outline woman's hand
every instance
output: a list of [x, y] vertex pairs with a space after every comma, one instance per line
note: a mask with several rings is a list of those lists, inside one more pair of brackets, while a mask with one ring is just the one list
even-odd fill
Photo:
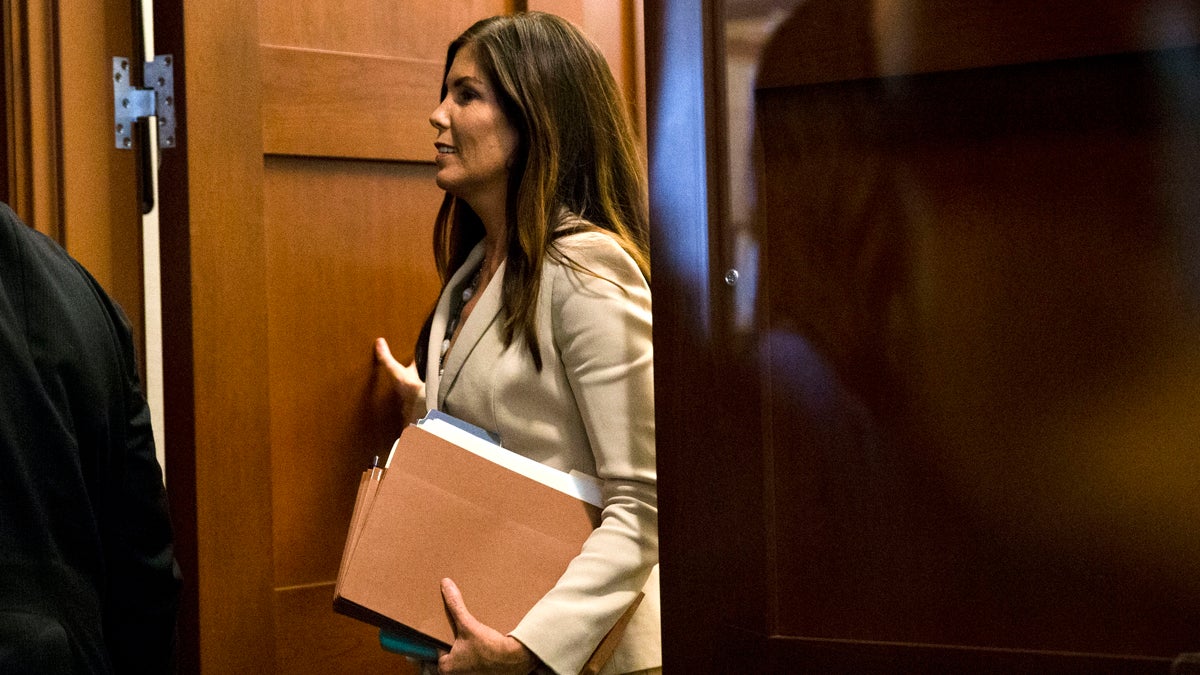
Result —
[[387, 369], [393, 381], [394, 388], [399, 398], [403, 417], [406, 421], [412, 419], [413, 407], [414, 402], [418, 399], [423, 385], [414, 363], [405, 366], [398, 362], [393, 356], [385, 339], [381, 337], [375, 341], [375, 348], [376, 360]]
[[504, 635], [478, 621], [468, 612], [458, 587], [449, 579], [443, 579], [441, 583], [444, 602], [454, 630], [455, 639], [449, 652], [441, 655], [438, 661], [438, 674], [443, 675], [481, 674], [496, 675], [527, 675], [536, 667], [537, 661], [533, 653], [513, 637]]

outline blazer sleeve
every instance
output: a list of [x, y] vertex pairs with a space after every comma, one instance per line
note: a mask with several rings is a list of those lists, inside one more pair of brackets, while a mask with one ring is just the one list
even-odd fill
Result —
[[604, 502], [600, 524], [554, 588], [532, 608], [511, 635], [523, 642], [551, 669], [559, 673], [577, 673], [591, 652], [644, 586], [658, 560], [658, 529], [656, 484], [651, 297], [648, 284], [631, 258], [605, 233], [572, 234], [563, 252], [584, 271], [568, 263], [547, 265], [554, 343], [576, 402], [603, 486]]
[[182, 577], [173, 552], [173, 536], [161, 471], [157, 460], [149, 407], [140, 386], [131, 334], [125, 314], [102, 294], [117, 332], [124, 381], [120, 383], [125, 414], [124, 447], [118, 449], [110, 466], [111, 498], [102, 520], [110, 573], [110, 599], [105, 618], [105, 628], [110, 654], [118, 671], [169, 672], [174, 650], [177, 605]]

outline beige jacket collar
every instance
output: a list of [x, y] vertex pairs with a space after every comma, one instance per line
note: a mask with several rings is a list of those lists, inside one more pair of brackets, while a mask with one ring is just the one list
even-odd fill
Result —
[[452, 276], [438, 302], [431, 324], [427, 360], [427, 406], [428, 410], [441, 409], [465, 362], [488, 329], [497, 320], [502, 304], [502, 282], [506, 264], [502, 262], [464, 323], [460, 327], [458, 336], [453, 347], [442, 362], [441, 349], [450, 315], [452, 299], [462, 292], [463, 287], [468, 283], [482, 262], [484, 254], [484, 247], [482, 241], [474, 248], [460, 267]]

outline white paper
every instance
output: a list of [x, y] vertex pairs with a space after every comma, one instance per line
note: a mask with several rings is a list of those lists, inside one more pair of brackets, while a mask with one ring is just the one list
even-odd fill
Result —
[[600, 481], [596, 478], [578, 471], [564, 472], [511, 451], [442, 420], [425, 418], [417, 422], [417, 426], [498, 465], [530, 478], [540, 483], [600, 508], [602, 504]]

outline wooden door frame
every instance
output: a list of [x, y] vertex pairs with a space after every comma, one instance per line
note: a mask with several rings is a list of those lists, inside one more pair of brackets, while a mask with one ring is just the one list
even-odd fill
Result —
[[224, 0], [155, 0], [154, 5], [156, 52], [174, 54], [178, 145], [160, 167], [160, 208], [165, 361], [174, 365], [164, 376], [167, 477], [179, 559], [186, 578], [180, 620], [180, 672], [272, 672], [275, 666], [272, 583], [273, 567], [264, 237], [263, 232], [263, 173], [257, 4]]
[[[769, 672], [762, 637], [769, 634], [763, 485], [765, 474], [760, 439], [757, 380], [753, 375], [754, 341], [745, 348], [731, 327], [732, 286], [724, 278], [732, 266], [722, 234], [728, 209], [726, 164], [721, 157], [727, 136], [725, 103], [722, 99], [724, 60], [716, 36], [723, 7], [722, 2], [685, 0], [648, 0], [645, 7], [646, 73], [651, 223], [652, 289], [655, 299], [655, 380], [663, 614], [662, 619], [664, 669], [669, 672]], [[714, 495], [737, 496], [712, 508]], [[737, 463], [728, 459], [736, 451]]]

